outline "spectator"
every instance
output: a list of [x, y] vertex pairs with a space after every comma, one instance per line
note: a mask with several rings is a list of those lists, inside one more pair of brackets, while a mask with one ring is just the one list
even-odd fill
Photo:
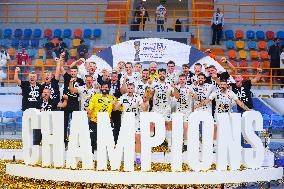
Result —
[[61, 53], [65, 52], [65, 56], [64, 61], [66, 62], [68, 60], [69, 54], [67, 50], [67, 46], [66, 43], [63, 42], [62, 38], [58, 38], [58, 43], [55, 48], [54, 51], [53, 56], [55, 60], [55, 57], [60, 58]]
[[219, 8], [217, 8], [217, 10], [213, 15], [211, 22], [211, 26], [213, 34], [212, 35], [212, 41], [211, 45], [215, 45], [215, 42], [217, 42], [217, 45], [220, 45], [220, 41], [222, 30], [224, 26], [224, 21], [223, 14], [221, 13]]
[[[10, 57], [8, 53], [3, 49], [1, 49], [0, 54], [0, 80], [6, 79], [7, 78], [6, 69], [7, 64], [10, 59]], [[4, 85], [5, 84], [1, 82], [1, 86], [3, 87]]]
[[140, 25], [142, 21], [142, 31], [144, 31], [145, 25], [146, 20], [148, 19], [148, 21], [150, 21], [147, 9], [146, 8], [144, 2], [141, 2], [139, 6], [136, 9], [135, 13], [136, 23]]
[[84, 42], [86, 41], [82, 40], [80, 42], [80, 46], [78, 46], [77, 50], [79, 59], [80, 58], [84, 58], [85, 60], [88, 56], [88, 48], [85, 44]]
[[157, 31], [160, 32], [160, 31], [164, 31], [164, 23], [167, 22], [167, 17], [166, 19], [167, 14], [166, 9], [162, 4], [164, 3], [160, 2], [160, 4], [156, 9], [156, 16], [155, 21], [157, 21]]
[[52, 56], [55, 47], [54, 43], [53, 43], [51, 38], [49, 38], [48, 41], [49, 42], [45, 44], [46, 56], [47, 59], [52, 59], [53, 58], [53, 54]]
[[[25, 48], [22, 48], [22, 51], [18, 52], [16, 56], [17, 65], [19, 66], [23, 66], [21, 67], [22, 73], [28, 72], [27, 71], [29, 70], [28, 67], [25, 66], [29, 64], [29, 57], [25, 50]], [[23, 79], [23, 75], [21, 75], [20, 78]]]
[[[274, 40], [274, 44], [270, 46], [268, 54], [269, 54], [270, 58], [270, 67], [273, 68], [280, 68], [280, 57], [281, 51], [280, 44], [280, 40], [279, 38], [275, 38]], [[277, 69], [273, 69], [272, 72], [274, 78], [274, 82], [275, 82], [279, 83], [281, 79], [274, 76], [281, 76], [281, 70]]]
[[178, 19], [177, 18], [175, 25], [175, 31], [177, 32], [181, 32], [181, 21]]

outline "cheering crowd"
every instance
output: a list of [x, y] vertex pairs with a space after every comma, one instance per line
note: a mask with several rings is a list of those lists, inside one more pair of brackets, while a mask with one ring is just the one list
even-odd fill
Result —
[[[64, 67], [64, 59], [65, 53], [63, 52], [60, 57], [55, 59], [56, 63], [56, 69], [54, 77], [50, 70], [43, 73], [43, 83], [38, 83], [37, 74], [34, 72], [29, 72], [28, 81], [19, 80], [20, 67], [16, 67], [14, 78], [16, 82], [22, 89], [22, 110], [24, 111], [29, 108], [36, 108], [42, 111], [52, 111], [59, 110], [64, 111], [64, 139], [67, 148], [69, 129], [73, 111], [88, 111], [90, 135], [93, 153], [97, 147], [96, 141], [97, 137], [97, 112], [106, 112], [109, 114], [112, 126], [115, 143], [117, 142], [121, 124], [121, 118], [125, 112], [134, 112], [136, 117], [135, 151], [136, 153], [136, 162], [140, 164], [140, 153], [141, 149], [139, 119], [139, 112], [146, 112], [150, 111], [162, 114], [165, 119], [166, 133], [165, 145], [171, 148], [171, 132], [172, 128], [171, 119], [171, 113], [176, 112], [184, 113], [184, 150], [186, 150], [187, 138], [188, 119], [191, 112], [201, 110], [209, 111], [216, 119], [216, 113], [233, 112], [233, 106], [237, 105], [238, 112], [248, 111], [253, 108], [250, 87], [257, 82], [262, 76], [262, 70], [258, 69], [255, 77], [250, 80], [243, 80], [241, 75], [235, 76], [235, 82], [230, 83], [228, 72], [219, 72], [214, 65], [205, 66], [199, 63], [196, 63], [192, 72], [188, 64], [182, 64], [182, 71], [177, 71], [174, 62], [170, 61], [166, 64], [167, 68], [158, 69], [155, 62], [150, 63], [148, 68], [143, 68], [142, 63], [119, 62], [117, 66], [110, 73], [107, 69], [103, 69], [98, 73], [96, 62], [89, 62], [82, 58], [72, 63], [68, 71]], [[34, 145], [40, 145], [41, 141], [41, 134], [40, 130], [34, 130]], [[63, 96], [60, 95], [60, 91], [59, 82], [61, 73], [64, 79]], [[152, 122], [150, 126], [150, 132], [151, 136], [155, 136], [155, 126]], [[215, 127], [214, 140], [216, 132], [216, 125]], [[227, 59], [221, 59], [226, 63]]]

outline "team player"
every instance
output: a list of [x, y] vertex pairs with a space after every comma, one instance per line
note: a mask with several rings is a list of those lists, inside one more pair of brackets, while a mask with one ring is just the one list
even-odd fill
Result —
[[141, 80], [137, 82], [136, 91], [136, 93], [142, 97], [144, 97], [144, 96], [146, 89], [150, 88], [151, 82], [149, 79], [149, 71], [146, 69], [145, 68], [142, 72], [142, 78]]
[[109, 94], [109, 84], [107, 83], [103, 83], [101, 86], [101, 93], [96, 93], [98, 94], [93, 95], [90, 101], [88, 109], [87, 108], [88, 115], [90, 119], [89, 125], [91, 141], [92, 148], [92, 152], [97, 149], [97, 113], [100, 112], [107, 112], [111, 118], [111, 114], [113, 110], [114, 105], [116, 104], [117, 98], [112, 95]]
[[175, 62], [171, 61], [170, 60], [167, 64], [167, 70], [166, 79], [167, 83], [171, 84], [171, 85], [176, 83], [178, 79], [178, 75], [176, 71], [175, 70]]
[[57, 102], [53, 99], [51, 99], [51, 93], [50, 89], [46, 88], [45, 89], [44, 88], [42, 92], [42, 96], [37, 102], [37, 107], [35, 107], [41, 111], [53, 111], [57, 109]]
[[[166, 82], [166, 70], [164, 69], [159, 69], [158, 73], [159, 75], [159, 81], [155, 82], [153, 82], [151, 86], [153, 101], [153, 107], [152, 111], [155, 112], [162, 114], [165, 119], [166, 131], [166, 137], [168, 144], [169, 148], [171, 145], [171, 129], [172, 131], [171, 124], [171, 97], [174, 97], [173, 96], [177, 99], [179, 98], [179, 94], [176, 88], [167, 83]], [[152, 137], [154, 134], [154, 126], [152, 123], [151, 126], [150, 130]]]
[[134, 67], [134, 71], [133, 75], [134, 73], [134, 77], [136, 80], [140, 80], [141, 78], [142, 68], [142, 64], [138, 62], [136, 63], [135, 63]]
[[133, 71], [133, 67], [132, 63], [128, 62], [125, 65], [126, 74], [124, 74], [124, 76], [120, 79], [121, 89], [120, 89], [122, 94], [126, 93], [127, 91], [127, 85], [130, 83], [134, 83], [132, 84], [136, 85], [137, 80], [135, 79]]
[[[148, 109], [149, 104], [145, 97], [144, 100], [143, 100], [141, 96], [135, 93], [135, 87], [133, 83], [129, 83], [127, 86], [127, 93], [122, 95], [119, 99], [117, 104], [115, 105], [115, 109], [117, 109], [120, 107], [124, 108], [123, 109], [123, 112], [134, 112], [136, 121], [135, 122], [136, 127], [135, 142], [136, 162], [137, 164], [141, 164], [140, 157], [141, 159], [141, 141], [140, 132], [139, 113], [141, 111], [147, 111]], [[124, 115], [122, 112], [122, 116]]]

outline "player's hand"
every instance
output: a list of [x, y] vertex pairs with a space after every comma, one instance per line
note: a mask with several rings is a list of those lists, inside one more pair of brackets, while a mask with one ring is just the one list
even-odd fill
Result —
[[63, 99], [66, 100], [68, 100], [68, 96], [67, 95], [63, 95]]
[[86, 61], [85, 60], [84, 58], [80, 58], [79, 61], [80, 62], [82, 63]]
[[65, 56], [65, 52], [62, 52], [60, 55], [60, 59], [63, 59]]
[[222, 57], [221, 60], [221, 62], [227, 62], [227, 61], [226, 57]]
[[16, 67], [15, 70], [16, 73], [20, 72], [20, 68], [18, 67]]
[[148, 80], [148, 84], [151, 85], [152, 84], [152, 80]]
[[75, 82], [76, 80], [76, 78], [71, 78], [70, 82]]
[[262, 73], [263, 70], [261, 68], [257, 68], [257, 72], [260, 73]]
[[217, 78], [217, 74], [212, 74], [211, 78], [212, 77], [213, 78]]

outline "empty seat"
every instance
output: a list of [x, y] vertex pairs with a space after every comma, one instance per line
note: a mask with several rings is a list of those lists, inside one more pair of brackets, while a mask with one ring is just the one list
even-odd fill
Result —
[[252, 50], [250, 49], [256, 49], [257, 47], [257, 45], [255, 41], [250, 41], [247, 43], [248, 49]]
[[244, 70], [243, 72], [242, 70], [242, 76], [244, 80], [248, 80], [250, 76], [250, 73], [249, 72]]
[[39, 46], [41, 47], [45, 47], [45, 44], [49, 41], [45, 38], [41, 39], [39, 41]]
[[76, 57], [77, 55], [77, 49], [70, 49], [70, 56], [72, 57]]
[[8, 54], [12, 57], [14, 57], [16, 55], [16, 51], [15, 48], [9, 48], [8, 50]]
[[260, 58], [263, 60], [268, 60], [268, 52], [266, 51], [260, 51]]
[[273, 40], [274, 38], [274, 32], [272, 31], [267, 31], [266, 34], [266, 38], [269, 40]]
[[30, 38], [32, 35], [32, 30], [30, 29], [24, 29], [24, 37], [26, 38]]
[[94, 37], [97, 38], [101, 37], [101, 33], [102, 33], [101, 29], [97, 28], [98, 29], [94, 29]]
[[39, 46], [39, 39], [31, 39], [31, 47], [33, 47], [34, 48]]
[[248, 62], [244, 61], [241, 61], [239, 64], [240, 67], [248, 67]]
[[54, 60], [52, 59], [46, 59], [45, 65], [48, 66], [53, 66], [54, 64]]
[[44, 53], [44, 49], [43, 48], [39, 48], [38, 51], [38, 55], [39, 57], [43, 57]]
[[48, 28], [44, 30], [44, 37], [47, 38], [51, 38], [52, 36], [52, 30]]
[[271, 120], [270, 115], [266, 114], [262, 114], [263, 120], [263, 127], [264, 129], [268, 129], [271, 128], [270, 123], [271, 125]]
[[265, 41], [258, 41], [258, 48], [262, 50], [265, 49], [267, 49], [267, 45]]
[[230, 60], [230, 62], [234, 67], [238, 67], [238, 63], [234, 60]]
[[256, 34], [256, 38], [259, 40], [264, 40], [265, 39], [265, 35], [263, 31], [257, 31]]
[[256, 61], [253, 61], [252, 63], [252, 67], [255, 68], [260, 68], [260, 62]]
[[89, 47], [90, 47], [92, 42], [91, 39], [84, 39], [85, 43], [86, 46]]
[[11, 46], [15, 48], [18, 48], [19, 46], [19, 39], [14, 38], [13, 40], [12, 38], [12, 41]]
[[20, 45], [22, 48], [26, 48], [29, 47], [29, 40], [27, 39], [24, 39], [20, 40]]
[[234, 34], [232, 30], [226, 30], [225, 33], [226, 40], [233, 40], [234, 38]]
[[34, 49], [28, 49], [27, 52], [28, 56], [33, 58], [33, 56], [34, 58], [36, 54], [36, 50]]
[[254, 50], [251, 50], [250, 53], [250, 58], [253, 59], [258, 59], [258, 51]]
[[230, 41], [226, 41], [226, 48], [229, 49], [234, 49], [235, 47], [235, 46], [233, 41], [229, 40]]
[[244, 41], [236, 41], [236, 48], [239, 49], [244, 49], [245, 45]]
[[275, 43], [274, 42], [273, 40], [269, 40], [267, 43], [267, 49], [271, 48], [269, 47], [271, 46]]
[[236, 30], [235, 33], [235, 38], [238, 39], [243, 39], [244, 35], [243, 31], [241, 30]]
[[284, 40], [284, 32], [282, 31], [278, 31], [276, 35], [278, 39], [279, 38], [280, 40]]
[[64, 29], [63, 33], [63, 37], [66, 38], [70, 38], [72, 33], [71, 29]]
[[86, 38], [91, 38], [92, 34], [92, 30], [90, 29], [85, 29], [84, 32], [83, 37]]
[[11, 40], [7, 38], [3, 38], [5, 39], [0, 39], [0, 45], [5, 48], [7, 48], [11, 46]]
[[80, 45], [80, 41], [82, 40], [78, 39], [73, 39], [72, 42], [73, 47], [78, 47]]
[[40, 67], [43, 66], [43, 60], [41, 59], [35, 59], [35, 65], [36, 67]]
[[268, 61], [263, 61], [262, 63], [262, 67], [263, 69], [270, 68], [270, 62]]
[[239, 58], [242, 59], [247, 59], [247, 55], [245, 50], [240, 50], [239, 53]]
[[237, 55], [236, 51], [232, 49], [228, 51], [228, 55], [229, 59], [236, 59]]
[[253, 40], [255, 37], [255, 32], [251, 30], [248, 30], [246, 33], [246, 38], [249, 40]]
[[81, 38], [82, 36], [82, 30], [77, 28], [77, 29], [74, 30], [74, 38]]
[[40, 38], [42, 34], [42, 33], [41, 29], [35, 29], [33, 33], [34, 38]]
[[22, 29], [15, 29], [14, 32], [14, 36], [15, 38], [19, 38], [22, 37], [23, 33]]
[[71, 47], [71, 39], [67, 38], [64, 38], [63, 41], [66, 45], [68, 49], [69, 48]]
[[3, 33], [3, 37], [6, 38], [10, 38], [12, 35], [12, 30], [10, 29], [5, 29]]
[[271, 117], [271, 125], [272, 129], [282, 129], [284, 125], [283, 123], [284, 119], [283, 121], [283, 116], [281, 115], [276, 114], [272, 114]]
[[269, 82], [270, 80], [270, 76], [269, 72], [265, 72], [263, 75], [263, 79], [265, 82]]
[[53, 33], [53, 37], [56, 38], [57, 38], [61, 37], [62, 33], [61, 29], [55, 29]]

